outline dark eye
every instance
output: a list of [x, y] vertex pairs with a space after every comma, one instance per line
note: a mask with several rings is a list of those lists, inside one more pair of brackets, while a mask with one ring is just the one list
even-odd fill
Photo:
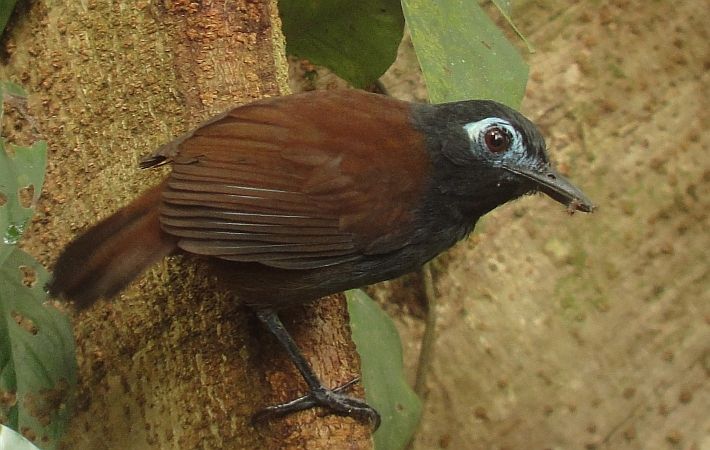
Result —
[[506, 151], [509, 149], [511, 140], [509, 134], [504, 130], [499, 127], [491, 127], [485, 131], [484, 139], [487, 149], [493, 153], [501, 153]]

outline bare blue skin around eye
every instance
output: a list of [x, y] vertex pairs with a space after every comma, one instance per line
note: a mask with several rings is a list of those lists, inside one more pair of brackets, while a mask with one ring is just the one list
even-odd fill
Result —
[[[490, 117], [479, 121], [469, 123], [463, 126], [469, 138], [471, 151], [478, 157], [489, 161], [492, 166], [497, 166], [501, 167], [522, 165], [527, 163], [533, 163], [534, 158], [527, 152], [523, 144], [523, 140], [519, 132], [505, 119], [494, 117]], [[485, 132], [492, 127], [498, 127], [506, 131], [512, 140], [509, 149], [500, 153], [494, 153], [487, 149], [485, 142]]]

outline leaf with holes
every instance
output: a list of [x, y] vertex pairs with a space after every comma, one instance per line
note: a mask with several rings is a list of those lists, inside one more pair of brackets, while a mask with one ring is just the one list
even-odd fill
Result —
[[76, 371], [73, 340], [69, 320], [54, 307], [45, 303], [44, 285], [50, 278], [45, 269], [29, 255], [15, 248], [0, 267], [0, 415], [4, 423], [16, 430], [21, 430], [25, 436], [42, 445], [44, 449], [55, 448], [68, 423], [69, 415], [69, 397], [75, 385]]
[[[27, 147], [8, 144], [4, 137], [0, 136], [0, 231], [3, 236], [0, 246], [0, 422], [18, 431], [47, 450], [58, 447], [60, 438], [68, 423], [70, 401], [76, 381], [76, 364], [74, 356], [74, 345], [69, 320], [55, 308], [46, 302], [45, 284], [49, 281], [49, 274], [37, 261], [14, 245], [19, 240], [36, 203], [43, 183], [46, 152], [46, 144], [37, 142]], [[22, 93], [16, 86], [0, 83], [0, 97], [3, 105], [10, 96], [15, 102]], [[0, 105], [0, 120], [4, 111]]]
[[361, 359], [362, 380], [367, 400], [381, 415], [382, 423], [374, 436], [376, 450], [398, 450], [403, 448], [411, 438], [419, 422], [421, 415], [421, 402], [404, 378], [403, 359], [400, 338], [392, 321], [372, 299], [361, 290], [346, 291], [352, 336]]
[[[19, 239], [28, 220], [34, 213], [33, 209], [39, 197], [44, 178], [47, 149], [46, 142], [42, 141], [34, 142], [30, 147], [14, 145], [7, 143], [5, 137], [0, 136], [0, 232], [2, 236], [2, 244], [15, 244]], [[0, 83], [0, 124], [3, 120], [4, 110], [4, 104], [7, 98], [17, 98], [23, 93], [19, 87], [10, 83]]]

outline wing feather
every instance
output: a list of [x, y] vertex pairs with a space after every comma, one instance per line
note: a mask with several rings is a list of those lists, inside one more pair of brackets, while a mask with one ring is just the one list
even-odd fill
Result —
[[251, 259], [243, 258], [232, 258], [228, 256], [221, 257], [221, 259], [233, 261], [246, 262], [256, 262], [276, 268], [292, 270], [302, 270], [326, 267], [353, 261], [360, 257], [356, 255], [348, 255], [346, 256], [331, 256], [320, 258], [309, 258], [301, 256], [297, 258], [257, 257]]
[[272, 233], [280, 232], [284, 234], [303, 234], [307, 233], [318, 234], [340, 234], [337, 224], [333, 219], [310, 218], [305, 216], [278, 214], [263, 214], [223, 210], [218, 208], [205, 208], [200, 205], [189, 205], [185, 207], [165, 203], [161, 209], [161, 223], [167, 223], [174, 217], [186, 217], [190, 219], [189, 226], [196, 228], [207, 225], [210, 219], [222, 219], [226, 227], [242, 227], [247, 231], [268, 229]]
[[224, 231], [223, 225], [229, 225], [224, 223], [220, 224], [210, 223], [210, 226], [216, 226], [221, 228], [205, 228], [203, 223], [196, 226], [188, 221], [183, 221], [179, 226], [173, 225], [163, 224], [163, 229], [174, 236], [187, 238], [219, 241], [226, 242], [231, 240], [239, 243], [252, 241], [264, 243], [272, 243], [306, 245], [311, 245], [316, 246], [320, 244], [346, 244], [342, 248], [352, 249], [352, 241], [345, 236], [339, 235], [322, 236], [318, 235], [293, 235], [268, 232], [259, 233], [251, 231]]
[[422, 183], [411, 180], [410, 173], [425, 173], [429, 162], [422, 135], [409, 125], [409, 107], [406, 103], [380, 96], [349, 91], [335, 94], [324, 92], [272, 99], [234, 109], [164, 147], [145, 161], [144, 166], [172, 161], [173, 169], [162, 195], [161, 222], [164, 231], [178, 238], [178, 246], [188, 252], [232, 261], [253, 262], [290, 270], [311, 269], [354, 261], [369, 253], [373, 241], [388, 252], [407, 244], [417, 200], [423, 189]]
[[218, 240], [206, 239], [183, 239], [181, 242], [181, 247], [188, 251], [205, 255], [222, 256], [249, 255], [264, 255], [269, 254], [298, 256], [303, 254], [304, 252], [313, 257], [326, 256], [338, 256], [349, 254], [352, 249], [352, 243], [318, 244], [307, 243], [303, 244], [277, 243], [250, 241]]

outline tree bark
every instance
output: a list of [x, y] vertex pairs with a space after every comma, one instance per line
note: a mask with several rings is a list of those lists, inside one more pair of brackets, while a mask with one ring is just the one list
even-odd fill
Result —
[[[0, 77], [22, 83], [31, 93], [31, 104], [50, 149], [47, 178], [37, 218], [26, 236], [25, 248], [48, 265], [77, 233], [115, 210], [164, 176], [156, 171], [138, 172], [137, 159], [221, 110], [256, 98], [287, 94], [286, 63], [275, 1], [106, 1], [62, 2], [38, 0], [16, 14], [3, 40], [6, 56], [0, 67]], [[286, 357], [248, 311], [227, 293], [219, 291], [205, 268], [176, 256], [156, 266], [112, 302], [103, 302], [74, 318], [80, 379], [75, 416], [65, 441], [67, 449], [155, 448], [372, 448], [368, 427], [350, 418], [319, 415], [312, 410], [252, 428], [250, 416], [264, 405], [295, 398], [306, 388]], [[336, 296], [286, 313], [284, 319], [325, 383], [335, 386], [356, 376], [360, 368], [348, 330], [344, 300]]]

